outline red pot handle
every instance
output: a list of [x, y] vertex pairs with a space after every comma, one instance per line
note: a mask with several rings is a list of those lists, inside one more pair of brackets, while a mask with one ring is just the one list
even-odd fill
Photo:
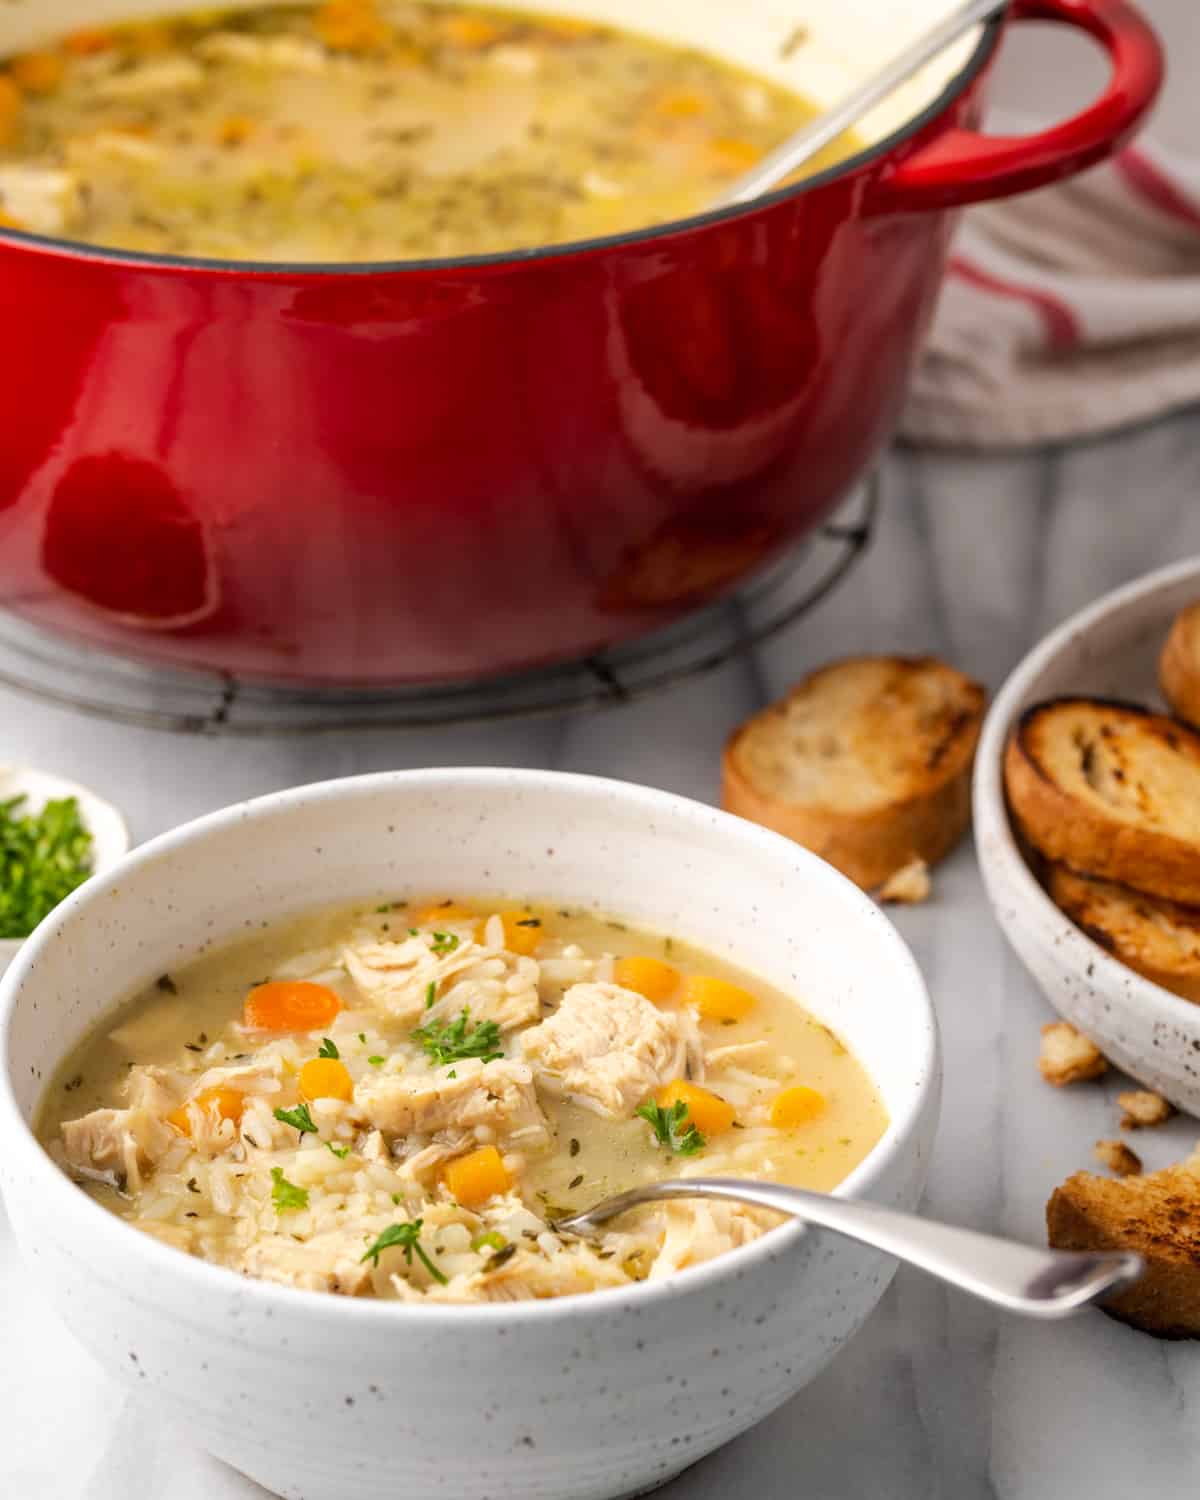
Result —
[[1165, 73], [1161, 46], [1153, 29], [1127, 0], [1013, 0], [1009, 13], [1013, 22], [1032, 20], [1052, 21], [1083, 30], [1099, 40], [1111, 59], [1112, 75], [1108, 86], [1098, 101], [1070, 120], [1033, 136], [990, 136], [967, 129], [951, 129], [901, 163], [877, 186], [875, 202], [890, 212], [945, 208], [1008, 196], [1067, 178], [1112, 155], [1126, 142], [1157, 97]]

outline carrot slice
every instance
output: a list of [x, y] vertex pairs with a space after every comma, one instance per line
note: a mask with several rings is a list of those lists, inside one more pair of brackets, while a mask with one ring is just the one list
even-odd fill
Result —
[[770, 1108], [769, 1117], [771, 1125], [778, 1129], [788, 1129], [795, 1128], [816, 1118], [826, 1109], [827, 1101], [819, 1091], [807, 1086], [793, 1086], [785, 1089], [775, 1096]]
[[309, 1059], [301, 1068], [298, 1081], [301, 1097], [308, 1101], [327, 1098], [349, 1101], [353, 1096], [353, 1081], [344, 1063], [332, 1058]]
[[11, 74], [18, 86], [27, 92], [40, 95], [53, 92], [63, 80], [66, 66], [64, 59], [57, 53], [48, 51], [27, 53], [14, 59], [11, 65]]
[[508, 1192], [512, 1185], [512, 1180], [495, 1145], [488, 1145], [450, 1162], [444, 1170], [443, 1179], [447, 1188], [459, 1203], [465, 1206], [477, 1205], [496, 1195]]
[[754, 996], [747, 991], [721, 978], [701, 975], [693, 975], [684, 980], [683, 999], [685, 1003], [695, 1007], [703, 1019], [722, 1021], [736, 1021], [742, 1019], [755, 1005]]
[[[528, 910], [499, 913], [503, 926], [503, 945], [508, 951], [524, 956], [530, 956], [537, 950], [545, 935], [543, 923]], [[475, 933], [475, 940], [482, 945], [486, 942], [487, 919], [478, 924]]]
[[241, 1118], [244, 1106], [244, 1094], [231, 1088], [216, 1087], [203, 1091], [167, 1115], [168, 1122], [183, 1134], [189, 1136], [193, 1133], [189, 1110], [192, 1105], [206, 1112], [214, 1106], [220, 1118], [238, 1122]]
[[680, 978], [678, 970], [656, 958], [645, 956], [633, 956], [617, 960], [614, 966], [614, 978], [616, 983], [624, 988], [634, 991], [653, 1003], [667, 999], [678, 987]]
[[677, 1079], [662, 1088], [656, 1093], [656, 1101], [662, 1108], [669, 1108], [678, 1102], [683, 1102], [687, 1109], [687, 1118], [704, 1135], [714, 1135], [729, 1129], [734, 1123], [735, 1111], [727, 1101], [716, 1094], [682, 1079]]
[[273, 981], [255, 987], [246, 998], [243, 1009], [243, 1024], [250, 1029], [273, 1032], [311, 1031], [331, 1023], [341, 1009], [341, 1001], [335, 992], [326, 986], [306, 981]]

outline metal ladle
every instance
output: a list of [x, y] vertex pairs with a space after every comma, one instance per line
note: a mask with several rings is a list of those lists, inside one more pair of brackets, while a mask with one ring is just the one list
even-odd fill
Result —
[[744, 204], [777, 187], [933, 59], [971, 29], [1001, 15], [1008, 0], [969, 0], [908, 46], [830, 110], [794, 134], [738, 180], [712, 204], [714, 210]]
[[882, 1251], [976, 1297], [1009, 1311], [1044, 1320], [1062, 1318], [1130, 1286], [1145, 1268], [1138, 1255], [1124, 1252], [1074, 1252], [1046, 1249], [943, 1224], [868, 1203], [772, 1183], [736, 1179], [698, 1178], [667, 1180], [607, 1199], [584, 1212], [555, 1220], [554, 1230], [588, 1237], [602, 1225], [637, 1205], [669, 1199], [713, 1198], [757, 1205], [787, 1214]]

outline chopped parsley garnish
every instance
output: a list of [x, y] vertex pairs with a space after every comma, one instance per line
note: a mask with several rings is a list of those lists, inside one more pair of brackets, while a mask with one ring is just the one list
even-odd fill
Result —
[[443, 956], [454, 952], [460, 945], [460, 939], [456, 935], [435, 931], [432, 935], [431, 951], [438, 956]]
[[436, 990], [436, 982], [432, 981], [426, 986], [425, 999], [425, 1008], [428, 1009], [432, 1008], [435, 1002]]
[[526, 919], [520, 919], [514, 924], [520, 927], [533, 928], [539, 928], [543, 925], [541, 919], [535, 918], [528, 918]]
[[382, 903], [375, 908], [376, 913], [379, 914], [389, 913], [393, 908], [393, 903]]
[[650, 1124], [658, 1141], [674, 1153], [685, 1156], [695, 1154], [704, 1148], [707, 1142], [694, 1125], [687, 1121], [687, 1104], [682, 1100], [678, 1100], [670, 1107], [665, 1109], [654, 1102], [648, 1102], [637, 1109], [636, 1114]]
[[317, 1127], [313, 1121], [307, 1104], [303, 1103], [292, 1110], [278, 1108], [274, 1110], [274, 1117], [281, 1122], [291, 1126], [301, 1133], [317, 1133]]
[[326, 1037], [322, 1041], [318, 1050], [318, 1057], [329, 1059], [338, 1059], [340, 1055], [338, 1048], [331, 1038]]
[[480, 1058], [484, 1063], [504, 1056], [499, 1048], [500, 1032], [496, 1021], [485, 1020], [471, 1026], [469, 1009], [465, 1007], [453, 1022], [431, 1021], [411, 1033], [413, 1039], [418, 1041], [436, 1064], [443, 1065], [470, 1058]]
[[309, 1196], [308, 1191], [289, 1182], [284, 1176], [281, 1168], [275, 1167], [271, 1168], [272, 1187], [272, 1202], [277, 1211], [281, 1212], [304, 1209], [308, 1206]]
[[498, 1252], [504, 1249], [508, 1242], [498, 1231], [489, 1231], [478, 1235], [471, 1241], [471, 1249], [477, 1253], [486, 1247]]
[[365, 1032], [360, 1031], [357, 1035], [358, 1039], [360, 1043], [365, 1044], [366, 1042], [366, 1036]]
[[572, 1191], [579, 1187], [583, 1183], [584, 1179], [583, 1174], [578, 1174], [568, 1185], [568, 1191]]
[[26, 938], [43, 919], [93, 873], [92, 836], [81, 820], [77, 801], [74, 797], [48, 801], [38, 814], [18, 815], [17, 811], [26, 800], [22, 794], [0, 803], [0, 939]]
[[406, 1263], [412, 1265], [414, 1252], [433, 1279], [442, 1285], [446, 1284], [448, 1279], [433, 1263], [420, 1243], [420, 1236], [423, 1220], [419, 1218], [410, 1222], [393, 1225], [386, 1229], [367, 1250], [361, 1258], [363, 1262], [370, 1260], [376, 1267], [383, 1251], [393, 1247], [403, 1248]]
[[159, 991], [174, 995], [178, 993], [178, 987], [171, 975], [165, 973], [156, 980], [156, 987]]
[[576, 1138], [571, 1138], [569, 1142], [569, 1154], [572, 1158], [577, 1156], [580, 1152], [581, 1148], [581, 1142]]
[[386, 1060], [384, 1056], [380, 1055], [371, 1055], [366, 1059], [371, 1066], [378, 1067], [382, 1066]]
[[325, 1143], [329, 1151], [336, 1157], [343, 1160], [349, 1155], [350, 1150], [350, 1146], [339, 1146], [330, 1141], [326, 1141]]

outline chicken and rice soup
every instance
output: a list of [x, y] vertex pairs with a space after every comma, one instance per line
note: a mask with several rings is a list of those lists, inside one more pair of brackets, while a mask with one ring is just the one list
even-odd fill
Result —
[[694, 948], [591, 913], [453, 900], [339, 910], [282, 926], [160, 978], [75, 1050], [47, 1089], [39, 1131], [53, 1157], [97, 1202], [163, 1243], [246, 1275], [294, 1287], [417, 1302], [471, 1302], [553, 1297], [664, 1277], [752, 1240], [777, 1220], [769, 1213], [705, 1200], [643, 1207], [587, 1241], [554, 1232], [554, 1219], [648, 1180], [713, 1173], [764, 1178], [830, 1190], [877, 1144], [887, 1120], [869, 1077], [836, 1036], [780, 991]]
[[[727, 185], [814, 114], [791, 92], [709, 56], [580, 20], [408, 0], [330, 0], [324, 4], [222, 10], [74, 33], [0, 65], [0, 223], [125, 250], [253, 260], [350, 262], [469, 255], [601, 236], [688, 216], [709, 207]], [[848, 140], [830, 148], [808, 171], [849, 154]]]

